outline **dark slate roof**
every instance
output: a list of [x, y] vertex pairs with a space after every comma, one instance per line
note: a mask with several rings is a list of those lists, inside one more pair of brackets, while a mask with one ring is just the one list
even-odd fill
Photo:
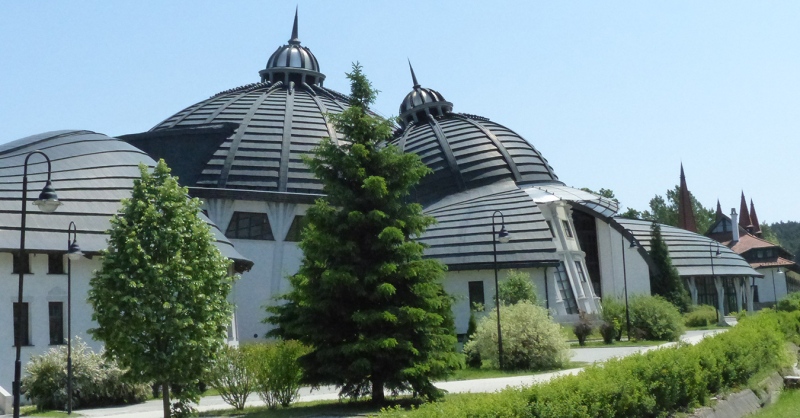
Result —
[[396, 134], [392, 142], [405, 152], [413, 152], [419, 155], [424, 163], [434, 170], [433, 174], [426, 176], [416, 188], [416, 198], [423, 202], [433, 201], [447, 195], [505, 180], [512, 180], [519, 184], [562, 184], [545, 158], [531, 144], [511, 130], [486, 118], [462, 114], [449, 113], [442, 117], [432, 117], [418, 123], [412, 122]]
[[[40, 193], [46, 179], [47, 165], [43, 157], [33, 154], [28, 163], [28, 202], [26, 236], [26, 249], [32, 253], [65, 252], [67, 248], [67, 227], [72, 220], [77, 225], [77, 240], [83, 252], [92, 255], [107, 247], [106, 231], [110, 226], [110, 218], [118, 212], [121, 199], [130, 197], [134, 179], [139, 178], [138, 164], [142, 162], [152, 167], [156, 163], [140, 150], [122, 141], [89, 131], [54, 131], [21, 139], [0, 146], [0, 252], [17, 252], [19, 248], [20, 215], [23, 166], [26, 155], [33, 150], [42, 150], [52, 161], [52, 183], [62, 204], [54, 213], [43, 213], [31, 204]], [[205, 221], [211, 225], [217, 240], [217, 246], [225, 256], [236, 261], [238, 270], [247, 269], [253, 264], [236, 251], [231, 244], [211, 221], [204, 217]]]
[[[185, 186], [289, 193], [320, 194], [323, 187], [300, 158], [319, 144], [322, 138], [329, 137], [338, 142], [339, 136], [331, 124], [326, 121], [325, 114], [338, 114], [348, 107], [348, 97], [322, 86], [323, 74], [319, 73], [319, 64], [308, 48], [301, 47], [297, 32], [297, 15], [295, 15], [294, 27], [288, 44], [278, 48], [268, 61], [266, 69], [260, 71], [261, 81], [219, 93], [208, 99], [190, 106], [163, 121], [149, 131], [155, 132], [226, 123], [234, 123], [239, 127], [219, 145], [210, 157], [194, 168], [194, 172], [183, 174]], [[197, 154], [197, 149], [185, 145], [180, 149], [187, 154]], [[150, 155], [156, 158], [162, 157], [161, 152]]]
[[425, 255], [439, 260], [448, 265], [450, 270], [489, 269], [493, 268], [492, 227], [492, 214], [498, 209], [505, 217], [496, 216], [497, 227], [495, 231], [499, 232], [501, 222], [504, 218], [506, 228], [511, 235], [511, 240], [507, 243], [497, 243], [498, 265], [502, 268], [516, 268], [558, 265], [559, 261], [550, 231], [538, 207], [525, 192], [516, 187], [513, 182], [507, 181], [453, 195], [425, 208], [425, 213], [435, 217], [439, 223], [430, 227], [419, 240], [428, 245]]
[[[752, 268], [749, 263], [737, 254], [718, 242], [702, 235], [679, 228], [661, 224], [662, 236], [667, 245], [672, 262], [677, 269], [680, 275], [685, 277], [694, 276], [748, 276], [763, 277], [763, 275]], [[612, 220], [612, 226], [619, 230], [629, 230], [639, 242], [643, 250], [649, 252], [651, 248], [651, 228], [652, 222], [643, 220], [634, 220], [615, 216]], [[715, 255], [718, 248], [721, 255]]]
[[[334, 129], [325, 119], [325, 113], [339, 113], [347, 108], [347, 98], [343, 95], [317, 85], [298, 85], [279, 81], [252, 84], [224, 92], [189, 107], [168, 118], [150, 131], [156, 131], [185, 128], [196, 125], [229, 122], [237, 123], [239, 128], [223, 142], [208, 160], [203, 162], [201, 171], [192, 175], [196, 180], [192, 183], [183, 183], [188, 186], [253, 190], [296, 193], [320, 193], [323, 187], [302, 161], [301, 156], [309, 153], [324, 137], [339, 138]], [[195, 151], [188, 147], [183, 150], [189, 154]]]

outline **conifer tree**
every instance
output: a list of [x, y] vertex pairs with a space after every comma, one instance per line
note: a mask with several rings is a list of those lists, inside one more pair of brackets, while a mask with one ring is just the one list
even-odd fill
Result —
[[682, 312], [687, 312], [691, 303], [690, 297], [686, 289], [683, 285], [679, 274], [677, 270], [673, 265], [669, 254], [667, 245], [662, 236], [660, 224], [653, 222], [651, 226], [652, 235], [650, 244], [651, 246], [650, 255], [654, 265], [650, 279], [652, 295], [660, 295], [673, 304]]
[[368, 109], [377, 94], [356, 63], [348, 77], [351, 82], [350, 107], [339, 115], [327, 115], [338, 131], [344, 134], [344, 145], [338, 145], [329, 138], [325, 138], [306, 162], [323, 184], [327, 198], [318, 200], [307, 212], [307, 224], [300, 243], [304, 256], [299, 272], [290, 278], [292, 289], [284, 298], [286, 303], [268, 309], [272, 314], [266, 321], [278, 325], [271, 335], [300, 340], [314, 349], [301, 359], [308, 384], [336, 384], [344, 396], [357, 397], [371, 394], [373, 401], [383, 402], [385, 390], [407, 390], [430, 399], [442, 395], [430, 380], [443, 377], [459, 365], [450, 298], [440, 285], [445, 267], [437, 260], [423, 258], [424, 245], [416, 240], [435, 219], [422, 213], [422, 207], [409, 199], [409, 189], [430, 171], [415, 154], [405, 154], [387, 143], [392, 133], [392, 123], [370, 113]]
[[[99, 326], [89, 331], [95, 338], [104, 342], [107, 355], [118, 360], [121, 366], [129, 369], [129, 376], [136, 381], [160, 384], [162, 388], [165, 418], [173, 413], [184, 415], [190, 409], [189, 402], [199, 400], [198, 383], [225, 342], [232, 311], [227, 299], [233, 282], [228, 273], [229, 262], [214, 245], [214, 238], [207, 223], [198, 217], [200, 201], [187, 198], [187, 188], [180, 187], [162, 159], [150, 174], [146, 165], [140, 164], [141, 179], [135, 180], [131, 198], [123, 200], [120, 216], [112, 217], [108, 249], [103, 252], [102, 266], [90, 281], [89, 301], [94, 309], [93, 318]], [[170, 406], [170, 388], [177, 389], [174, 394], [178, 402]]]

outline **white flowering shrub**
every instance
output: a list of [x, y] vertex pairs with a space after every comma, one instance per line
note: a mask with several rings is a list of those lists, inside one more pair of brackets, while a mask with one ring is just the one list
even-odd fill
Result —
[[[515, 370], [541, 370], [561, 368], [569, 362], [569, 347], [560, 331], [560, 326], [549, 317], [545, 308], [524, 301], [514, 305], [501, 307], [501, 326], [503, 341], [504, 369]], [[470, 354], [478, 354], [482, 360], [488, 361], [491, 367], [497, 368], [499, 364], [497, 341], [497, 313], [496, 309], [480, 320], [475, 333], [465, 346], [465, 353]]]

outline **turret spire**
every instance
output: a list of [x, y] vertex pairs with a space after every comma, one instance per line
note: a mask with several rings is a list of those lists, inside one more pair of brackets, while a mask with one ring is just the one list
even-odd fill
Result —
[[678, 226], [683, 229], [693, 232], [697, 232], [696, 222], [692, 206], [691, 197], [686, 181], [682, 164], [681, 162], [680, 177], [679, 199], [678, 214]]
[[717, 206], [716, 210], [715, 219], [717, 221], [723, 218], [724, 216], [723, 211], [722, 213], [721, 205], [719, 199], [717, 201]]
[[750, 200], [750, 215], [751, 223], [753, 226], [753, 233], [758, 236], [760, 237], [762, 234], [759, 221], [756, 212], [753, 202], [752, 197]]
[[291, 44], [295, 45], [300, 44], [300, 41], [298, 37], [298, 9], [296, 6], [296, 9], [293, 26], [291, 38], [288, 42]]
[[750, 217], [750, 215], [745, 197], [742, 190], [740, 205], [739, 221], [739, 225], [747, 231], [752, 233], [752, 223]]
[[420, 87], [420, 85], [417, 80], [412, 66], [410, 62], [410, 59], [408, 59], [409, 66], [412, 77], [413, 83], [413, 88], [415, 88], [415, 89]]

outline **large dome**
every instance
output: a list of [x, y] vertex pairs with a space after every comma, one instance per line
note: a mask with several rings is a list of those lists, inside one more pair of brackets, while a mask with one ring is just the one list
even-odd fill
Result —
[[423, 202], [437, 200], [447, 195], [508, 179], [512, 180], [519, 185], [545, 183], [562, 184], [545, 158], [530, 143], [510, 129], [483, 117], [452, 112], [452, 104], [448, 102], [436, 91], [420, 87], [412, 70], [414, 90], [407, 95], [400, 107], [402, 128], [396, 132], [393, 143], [403, 151], [417, 153], [434, 172], [424, 178], [416, 189], [416, 198]]
[[193, 179], [187, 186], [297, 193], [322, 193], [321, 185], [300, 158], [309, 152], [326, 136], [338, 141], [338, 135], [325, 118], [326, 113], [340, 113], [349, 106], [347, 96], [322, 87], [324, 76], [320, 73], [317, 61], [307, 48], [302, 47], [297, 36], [297, 14], [289, 44], [279, 48], [270, 58], [265, 70], [260, 71], [261, 81], [222, 92], [189, 107], [168, 118], [151, 129], [150, 134], [163, 134], [180, 129], [223, 123], [235, 123], [239, 126], [216, 150], [210, 158], [189, 177]]

